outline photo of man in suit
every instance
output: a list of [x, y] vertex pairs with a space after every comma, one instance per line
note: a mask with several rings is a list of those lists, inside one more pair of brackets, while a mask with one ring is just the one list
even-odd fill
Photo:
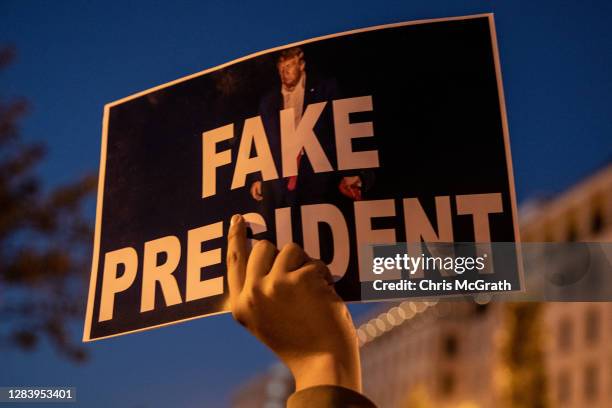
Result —
[[[306, 62], [303, 51], [299, 46], [280, 51], [276, 62], [280, 83], [263, 96], [260, 102], [259, 111], [263, 121], [271, 151], [277, 167], [281, 169], [280, 110], [293, 108], [296, 127], [308, 105], [320, 102], [328, 102], [316, 125], [313, 129], [322, 148], [330, 159], [335, 157], [334, 133], [331, 101], [341, 98], [336, 80], [331, 78], [320, 78], [306, 70]], [[251, 197], [258, 202], [260, 212], [269, 224], [274, 220], [274, 209], [312, 203], [328, 203], [335, 204], [341, 201], [361, 200], [361, 178], [357, 175], [342, 174], [341, 172], [327, 172], [315, 173], [306, 154], [302, 150], [297, 157], [297, 175], [289, 177], [266, 181], [255, 179], [250, 186]]]

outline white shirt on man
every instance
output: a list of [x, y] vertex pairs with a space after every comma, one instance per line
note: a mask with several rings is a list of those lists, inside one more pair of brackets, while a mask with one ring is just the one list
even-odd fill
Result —
[[301, 119], [304, 105], [305, 79], [306, 74], [303, 73], [298, 83], [293, 90], [289, 90], [282, 84], [281, 91], [283, 98], [283, 109], [294, 108], [294, 113], [295, 124], [296, 128], [300, 120]]

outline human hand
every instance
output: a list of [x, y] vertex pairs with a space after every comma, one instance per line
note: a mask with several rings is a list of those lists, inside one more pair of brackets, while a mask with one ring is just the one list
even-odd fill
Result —
[[255, 200], [259, 201], [263, 200], [262, 189], [262, 182], [260, 181], [256, 181], [252, 183], [250, 190], [251, 195]]
[[297, 391], [317, 385], [337, 385], [361, 392], [361, 377], [358, 344], [354, 326], [347, 308], [335, 291], [330, 271], [323, 262], [309, 258], [298, 244], [286, 244], [280, 252], [268, 241], [263, 240], [256, 243], [249, 256], [247, 252], [246, 224], [242, 216], [236, 215], [232, 218], [228, 239], [227, 264], [232, 316], [256, 337], [270, 348], [289, 368], [295, 379]]
[[360, 176], [347, 176], [342, 179], [340, 183], [339, 188], [342, 194], [356, 201], [362, 200], [361, 187], [362, 189], [362, 181]]

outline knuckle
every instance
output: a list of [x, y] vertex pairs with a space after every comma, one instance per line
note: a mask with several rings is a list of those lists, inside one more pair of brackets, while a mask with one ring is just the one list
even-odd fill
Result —
[[328, 268], [326, 264], [319, 260], [313, 260], [309, 262], [304, 266], [304, 272], [310, 274], [322, 274], [326, 272]]
[[260, 296], [258, 290], [250, 290], [245, 293], [241, 294], [240, 298], [236, 303], [232, 303], [231, 308], [231, 313], [233, 318], [238, 322], [247, 328], [248, 323], [257, 312], [257, 308], [260, 301]]
[[323, 276], [327, 278], [331, 277], [331, 272], [327, 264], [320, 260], [315, 261], [315, 267], [317, 272], [321, 274]]
[[234, 250], [228, 250], [226, 259], [226, 263], [228, 268], [235, 264], [238, 260], [239, 256], [238, 252]]
[[277, 296], [285, 291], [287, 287], [287, 282], [283, 279], [277, 278], [267, 280], [265, 284], [262, 289], [263, 289], [267, 297], [273, 297]]
[[228, 236], [228, 241], [232, 241], [233, 240], [237, 237], [240, 232], [240, 230], [234, 226], [232, 226], [229, 231]]
[[305, 275], [306, 275], [304, 271], [295, 271], [290, 274], [287, 278], [289, 284], [294, 286], [298, 286], [302, 283], [303, 283], [306, 277]]
[[265, 240], [261, 240], [257, 241], [253, 248], [253, 249], [264, 250], [270, 249], [274, 248], [274, 246], [270, 241], [263, 239]]
[[251, 314], [255, 312], [262, 302], [263, 294], [261, 288], [254, 288], [245, 294], [243, 308], [244, 306], [244, 314]]
[[241, 325], [246, 326], [246, 317], [244, 312], [244, 308], [240, 306], [234, 306], [236, 307], [232, 307], [231, 312], [233, 319], [241, 324]]
[[299, 270], [291, 274], [294, 275], [294, 281], [298, 284], [303, 284], [306, 282], [316, 281], [322, 278], [329, 282], [331, 278], [331, 273], [327, 265], [323, 262], [319, 260], [312, 260], [306, 264]]
[[262, 296], [269, 298], [271, 298], [274, 294], [274, 289], [273, 284], [269, 281], [267, 281], [262, 284], [260, 289], [261, 291]]
[[272, 282], [272, 287], [275, 293], [280, 293], [284, 292], [287, 288], [288, 287], [287, 283], [289, 283], [284, 279], [274, 279]]
[[281, 252], [292, 253], [297, 253], [302, 251], [302, 248], [297, 244], [293, 242], [291, 242], [284, 245]]
[[316, 259], [311, 261], [313, 266], [313, 269], [316, 271], [320, 272], [324, 272], [328, 270], [328, 266], [322, 261], [320, 259]]
[[291, 275], [292, 283], [295, 284], [302, 284], [306, 281], [310, 280], [313, 275], [312, 270], [312, 268], [308, 267], [304, 267], [299, 270], [292, 272]]

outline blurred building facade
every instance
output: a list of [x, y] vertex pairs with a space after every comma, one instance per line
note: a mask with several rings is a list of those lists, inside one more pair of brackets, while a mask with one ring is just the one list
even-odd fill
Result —
[[[357, 332], [361, 345], [364, 391], [379, 407], [455, 407], [470, 408], [514, 405], [506, 397], [512, 373], [504, 359], [504, 341], [508, 341], [508, 319], [513, 311], [509, 304], [492, 302], [484, 295], [476, 297], [474, 302], [428, 301], [407, 301], [399, 303], [386, 303], [358, 327]], [[524, 406], [581, 407], [612, 407], [612, 302], [553, 302], [540, 304], [542, 368], [546, 381], [541, 390], [543, 405], [536, 403]], [[612, 242], [612, 165], [608, 165], [574, 187], [552, 199], [522, 205], [520, 217], [522, 242], [563, 242], [567, 241]], [[234, 407], [281, 407], [293, 388], [289, 372], [276, 369], [257, 377], [237, 391], [233, 399]], [[255, 395], [268, 395], [271, 387], [285, 392], [272, 392], [274, 398], [255, 402]], [[521, 341], [520, 333], [512, 341]]]
[[[612, 302], [557, 302], [545, 304], [544, 321], [548, 335], [546, 339], [546, 366], [548, 382], [549, 397], [556, 407], [612, 407]], [[612, 242], [612, 164], [604, 168], [556, 199], [541, 206], [539, 213], [525, 214], [521, 232], [524, 240], [537, 242], [550, 241]]]
[[294, 390], [295, 386], [293, 379], [288, 369], [282, 363], [277, 363], [269, 368], [266, 372], [256, 376], [246, 383], [241, 385], [232, 396], [232, 407], [249, 408], [284, 408], [288, 397]]

